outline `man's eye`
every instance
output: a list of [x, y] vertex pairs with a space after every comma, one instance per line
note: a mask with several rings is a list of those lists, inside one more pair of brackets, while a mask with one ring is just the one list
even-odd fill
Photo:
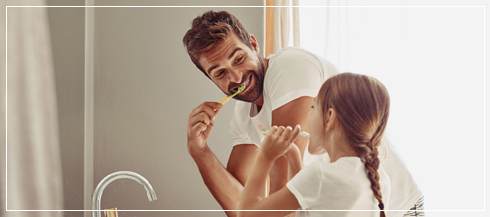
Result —
[[243, 59], [243, 57], [239, 57], [241, 58], [237, 59], [235, 63], [240, 63]]
[[216, 76], [214, 77], [221, 77], [224, 73], [224, 71], [220, 71], [214, 75]]

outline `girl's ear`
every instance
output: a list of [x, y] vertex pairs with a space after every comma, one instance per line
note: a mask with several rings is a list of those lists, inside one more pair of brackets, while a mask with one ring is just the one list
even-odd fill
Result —
[[325, 128], [324, 126], [325, 131], [327, 131], [331, 130], [335, 127], [336, 121], [336, 113], [334, 109], [330, 108], [325, 116], [326, 120], [325, 121]]

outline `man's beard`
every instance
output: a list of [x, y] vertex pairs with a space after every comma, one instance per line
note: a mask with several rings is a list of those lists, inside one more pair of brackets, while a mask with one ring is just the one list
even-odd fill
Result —
[[250, 75], [254, 77], [253, 80], [255, 80], [253, 84], [249, 84], [249, 88], [246, 89], [246, 95], [240, 95], [240, 93], [233, 97], [237, 100], [248, 102], [253, 102], [257, 100], [261, 95], [263, 90], [263, 83], [265, 75], [265, 69], [264, 65], [265, 59], [258, 54], [255, 55], [258, 57], [259, 66], [256, 73], [256, 71], [251, 71], [241, 80], [245, 79], [249, 79]]

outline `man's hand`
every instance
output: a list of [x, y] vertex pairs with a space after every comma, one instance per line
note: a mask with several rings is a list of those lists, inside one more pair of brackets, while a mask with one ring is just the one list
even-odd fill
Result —
[[195, 153], [199, 153], [207, 147], [206, 141], [211, 133], [214, 125], [214, 121], [219, 111], [223, 106], [223, 105], [217, 102], [204, 102], [196, 108], [191, 112], [188, 118], [187, 131], [187, 140], [188, 150], [191, 154]]

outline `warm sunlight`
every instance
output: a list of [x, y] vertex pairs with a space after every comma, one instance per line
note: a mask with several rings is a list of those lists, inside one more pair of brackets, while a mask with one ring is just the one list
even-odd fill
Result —
[[426, 210], [483, 210], [484, 163], [484, 9], [480, 7], [344, 7], [319, 8], [304, 7], [300, 10], [301, 22], [301, 46], [306, 48], [330, 60], [343, 72], [347, 71], [366, 74], [376, 77], [387, 86], [391, 97], [391, 112], [387, 133], [426, 197]]

